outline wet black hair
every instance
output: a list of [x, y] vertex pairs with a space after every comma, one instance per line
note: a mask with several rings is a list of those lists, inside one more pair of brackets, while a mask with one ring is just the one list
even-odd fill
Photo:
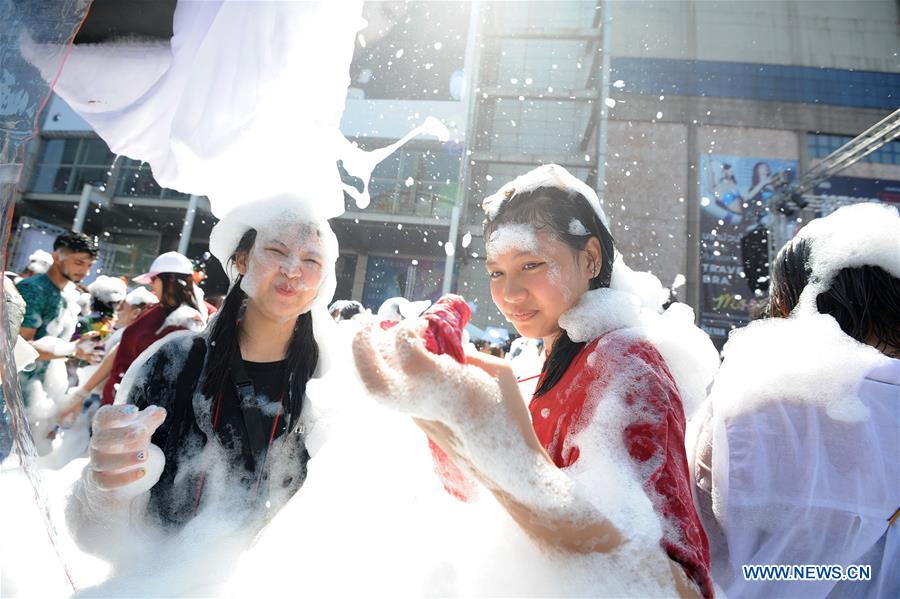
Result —
[[160, 279], [163, 285], [162, 296], [159, 303], [168, 314], [183, 305], [187, 305], [199, 311], [199, 307], [195, 296], [193, 279], [192, 275], [176, 273], [160, 273], [154, 276]]
[[[835, 276], [828, 289], [816, 296], [816, 306], [819, 313], [831, 315], [836, 320], [844, 333], [862, 343], [867, 343], [874, 336], [876, 348], [883, 352], [888, 346], [900, 347], [900, 280], [878, 266], [868, 265], [841, 269]], [[767, 313], [771, 317], [787, 317], [796, 306], [803, 290], [809, 282], [811, 274], [809, 263], [811, 249], [807, 240], [795, 238], [787, 243], [778, 254], [774, 265]]]
[[[212, 399], [222, 391], [225, 385], [234, 384], [230, 374], [233, 357], [240, 355], [238, 326], [247, 296], [241, 288], [242, 277], [240, 275], [230, 289], [212, 323], [209, 337], [206, 373], [202, 386], [203, 395]], [[306, 312], [296, 319], [287, 352], [285, 374], [281, 387], [286, 391], [285, 412], [287, 431], [291, 431], [298, 425], [307, 383], [314, 373], [318, 364], [319, 348], [314, 336], [311, 312]], [[249, 254], [255, 242], [257, 234], [256, 229], [249, 229], [242, 237], [228, 263], [233, 264], [239, 254]]]
[[356, 301], [349, 301], [339, 312], [339, 320], [348, 320], [357, 315], [358, 314], [362, 313], [364, 309], [361, 303]]
[[56, 237], [53, 244], [53, 251], [63, 249], [75, 253], [87, 253], [93, 258], [97, 257], [99, 253], [99, 247], [95, 240], [84, 234], [72, 231], [68, 231]]
[[99, 298], [93, 297], [91, 301], [91, 311], [99, 314], [104, 317], [110, 317], [115, 314], [121, 302], [105, 302]]
[[[531, 191], [515, 194], [501, 205], [494, 219], [484, 223], [484, 235], [487, 240], [500, 224], [509, 223], [532, 224], [537, 230], [546, 230], [575, 251], [583, 250], [592, 236], [597, 238], [601, 247], [601, 267], [598, 274], [589, 281], [589, 290], [610, 286], [615, 254], [615, 245], [612, 235], [583, 195], [553, 187], [541, 187]], [[542, 380], [533, 396], [538, 397], [548, 392], [562, 377], [569, 365], [586, 343], [572, 342], [566, 331], [562, 330], [544, 364]], [[569, 227], [573, 219], [580, 221], [591, 235], [576, 235], [570, 232]]]

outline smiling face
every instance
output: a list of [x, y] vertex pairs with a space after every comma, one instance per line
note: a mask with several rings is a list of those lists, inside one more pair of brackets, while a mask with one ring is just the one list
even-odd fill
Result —
[[242, 275], [241, 288], [247, 295], [254, 308], [270, 318], [277, 320], [287, 320], [295, 318], [309, 309], [323, 279], [323, 256], [319, 233], [314, 226], [307, 224], [290, 224], [259, 232], [253, 246], [248, 253], [239, 254], [234, 258], [238, 271]]
[[498, 308], [522, 336], [552, 341], [560, 331], [559, 317], [577, 303], [583, 293], [589, 289], [590, 279], [599, 272], [600, 256], [599, 242], [593, 236], [587, 243], [584, 250], [577, 250], [556, 238], [545, 229], [537, 230], [532, 225], [507, 223], [501, 225], [490, 235], [487, 247], [487, 268], [490, 279], [492, 299]]

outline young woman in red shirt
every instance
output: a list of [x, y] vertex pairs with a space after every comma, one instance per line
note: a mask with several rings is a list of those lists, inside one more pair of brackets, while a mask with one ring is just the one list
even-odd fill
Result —
[[[376, 338], [389, 333], [364, 329], [355, 340], [354, 355], [362, 378], [369, 390], [411, 415], [454, 464], [486, 486], [517, 523], [535, 540], [554, 549], [579, 553], [608, 553], [644, 543], [646, 555], [658, 555], [662, 561], [646, 563], [669, 589], [683, 596], [713, 596], [708, 542], [693, 504], [684, 441], [685, 416], [678, 382], [643, 327], [639, 297], [632, 292], [636, 275], [617, 258], [607, 219], [593, 190], [560, 167], [548, 164], [511, 182], [484, 202], [487, 266], [494, 303], [522, 336], [543, 339], [546, 358], [530, 403], [525, 403], [508, 362], [470, 352], [465, 365], [425, 350], [425, 325], [402, 324], [394, 329], [394, 352]], [[653, 539], [636, 531], [637, 524], [615, 513], [607, 497], [624, 492], [626, 504], [648, 504], [660, 522]], [[448, 468], [438, 467], [452, 493], [465, 496], [466, 484], [446, 480]]]

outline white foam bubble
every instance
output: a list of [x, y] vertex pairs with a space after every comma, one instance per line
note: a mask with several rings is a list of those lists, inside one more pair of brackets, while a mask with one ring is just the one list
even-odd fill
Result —
[[486, 249], [489, 260], [501, 255], [512, 251], [536, 254], [541, 250], [537, 235], [537, 231], [533, 225], [518, 223], [502, 223], [490, 234]]
[[497, 215], [502, 204], [518, 193], [526, 193], [542, 187], [551, 187], [561, 189], [571, 193], [579, 193], [586, 199], [603, 224], [609, 229], [609, 221], [602, 207], [597, 193], [585, 183], [574, 176], [562, 167], [554, 164], [548, 164], [539, 167], [505, 184], [494, 194], [484, 199], [482, 205], [488, 221], [492, 221]]
[[867, 411], [857, 398], [857, 387], [866, 373], [888, 359], [875, 349], [860, 343], [843, 333], [835, 320], [827, 315], [805, 315], [797, 318], [756, 320], [746, 327], [733, 332], [723, 351], [724, 360], [710, 393], [717, 412], [724, 419], [754, 410], [774, 401], [795, 401], [812, 402], [824, 408], [832, 418], [850, 422], [867, 419]]
[[809, 267], [811, 271], [810, 282], [801, 294], [798, 309], [808, 314], [816, 314], [815, 297], [828, 289], [834, 276], [842, 269], [870, 265], [879, 266], [895, 277], [900, 278], [900, 216], [896, 206], [874, 203], [861, 203], [842, 207], [826, 217], [813, 220], [797, 233], [796, 238], [806, 240], [810, 247]]
[[611, 287], [586, 292], [575, 306], [560, 317], [560, 325], [575, 342], [587, 342], [611, 331], [630, 328], [657, 348], [677, 383], [686, 415], [690, 416], [702, 403], [719, 363], [718, 354], [708, 335], [694, 325], [694, 312], [687, 304], [674, 303], [663, 313], [661, 304], [668, 294], [656, 277], [649, 273], [633, 271], [625, 266], [621, 258], [617, 258], [614, 267]]
[[572, 218], [569, 224], [568, 231], [571, 235], [584, 236], [589, 236], [590, 233], [582, 222], [576, 218]]
[[159, 299], [145, 287], [137, 287], [126, 295], [125, 302], [131, 305], [153, 305], [159, 302]]
[[88, 287], [91, 296], [107, 304], [117, 304], [126, 298], [127, 287], [122, 278], [99, 275]]

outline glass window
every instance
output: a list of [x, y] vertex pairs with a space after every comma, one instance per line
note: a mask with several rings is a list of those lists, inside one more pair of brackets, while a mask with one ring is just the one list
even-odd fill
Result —
[[[429, 217], [448, 217], [457, 198], [460, 157], [453, 147], [434, 149], [406, 149], [396, 152], [376, 167], [369, 185], [371, 204], [367, 210], [382, 213]], [[348, 210], [356, 210], [355, 203], [348, 195], [344, 200]]]
[[694, 96], [738, 97], [751, 99], [853, 106], [895, 110], [900, 89], [900, 74], [892, 73], [851, 71], [835, 69], [705, 61], [625, 57], [612, 57], [611, 62], [612, 80], [623, 79], [626, 83], [625, 91], [646, 94], [675, 93]]
[[111, 168], [114, 156], [106, 144], [100, 139], [82, 139], [80, 145], [80, 155], [77, 163], [87, 165], [106, 166], [107, 169]]
[[[808, 150], [811, 158], [824, 158], [844, 145], [852, 139], [850, 136], [844, 136], [809, 133], [807, 139]], [[900, 164], [900, 142], [895, 141], [884, 145], [861, 160], [861, 162], [889, 164]]]
[[104, 142], [97, 138], [47, 138], [44, 142], [31, 186], [31, 191], [43, 193], [80, 194], [85, 183], [100, 187], [105, 187], [114, 157]]
[[127, 158], [123, 158], [119, 169], [115, 196], [159, 198], [164, 199], [187, 198], [188, 194], [165, 188], [161, 188], [154, 178], [149, 164]]

